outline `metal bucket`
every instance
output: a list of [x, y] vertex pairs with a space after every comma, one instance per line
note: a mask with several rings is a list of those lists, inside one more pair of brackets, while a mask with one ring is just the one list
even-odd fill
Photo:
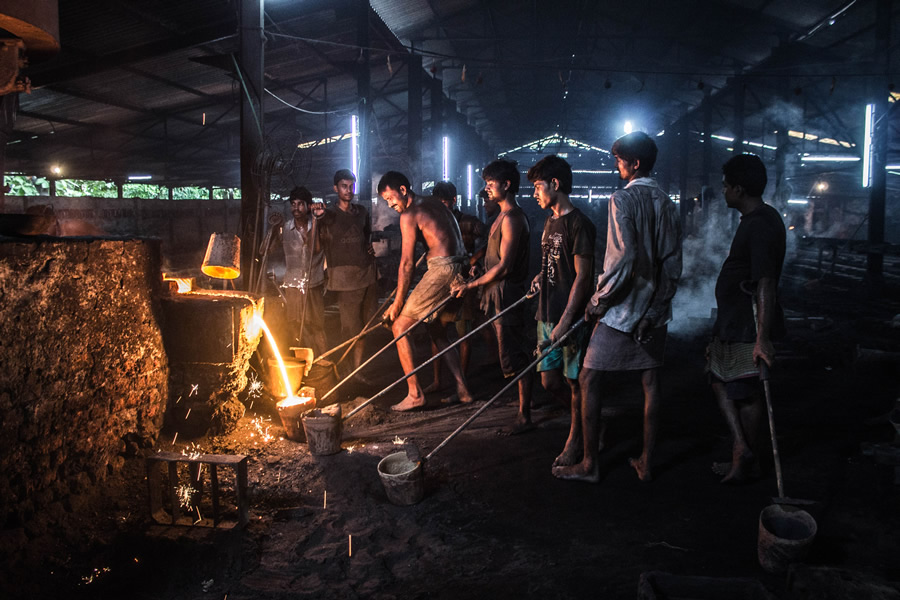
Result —
[[423, 462], [411, 462], [405, 452], [401, 451], [387, 456], [378, 463], [378, 470], [383, 487], [390, 502], [396, 505], [410, 505], [418, 503], [424, 496], [424, 473]]
[[761, 566], [770, 573], [784, 572], [790, 564], [801, 561], [805, 558], [817, 532], [817, 523], [810, 514], [802, 510], [786, 510], [779, 505], [775, 504], [764, 509], [760, 514], [758, 538], [758, 559]]
[[314, 455], [330, 455], [341, 451], [342, 429], [341, 409], [339, 404], [335, 404], [324, 408], [307, 411], [302, 417], [302, 421], [310, 453]]
[[315, 397], [304, 397], [302, 394], [300, 397], [287, 399], [282, 400], [276, 403], [276, 408], [285, 430], [287, 438], [297, 442], [306, 442], [306, 437], [301, 418], [303, 413], [315, 405]]

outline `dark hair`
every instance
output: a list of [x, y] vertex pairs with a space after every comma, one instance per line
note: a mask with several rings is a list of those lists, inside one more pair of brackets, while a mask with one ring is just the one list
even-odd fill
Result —
[[452, 204], [457, 201], [457, 190], [454, 184], [448, 181], [441, 181], [436, 183], [431, 194], [441, 200], [445, 200]]
[[289, 197], [289, 201], [299, 200], [303, 201], [308, 206], [312, 201], [312, 195], [310, 191], [306, 188], [302, 186], [298, 186], [291, 190]]
[[407, 177], [402, 173], [395, 171], [387, 171], [380, 179], [377, 188], [379, 195], [388, 187], [398, 191], [401, 186], [406, 187], [409, 192], [411, 185]]
[[547, 155], [530, 168], [527, 173], [528, 180], [533, 183], [539, 179], [548, 183], [554, 178], [559, 181], [559, 191], [566, 194], [572, 193], [572, 172], [571, 167], [568, 162], [556, 155]]
[[348, 169], [339, 169], [334, 175], [334, 185], [336, 186], [340, 181], [345, 180], [350, 180], [356, 183], [357, 179], [353, 172]]
[[748, 195], [754, 197], [761, 197], [767, 184], [767, 172], [762, 160], [755, 154], [744, 153], [733, 156], [722, 167], [722, 172], [727, 183], [732, 186], [738, 185], [742, 186]]
[[485, 166], [482, 173], [482, 177], [485, 181], [490, 180], [501, 182], [510, 181], [510, 186], [508, 192], [514, 194], [518, 193], [520, 185], [520, 174], [517, 166], [517, 162], [503, 159], [498, 159]]
[[644, 132], [637, 131], [625, 135], [617, 139], [614, 143], [611, 149], [612, 154], [626, 161], [632, 161], [636, 160], [640, 161], [640, 171], [649, 173], [653, 168], [657, 159], [658, 149], [654, 141]]

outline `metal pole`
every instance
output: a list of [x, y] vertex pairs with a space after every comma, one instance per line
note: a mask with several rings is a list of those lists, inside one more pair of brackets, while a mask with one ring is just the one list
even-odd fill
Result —
[[390, 390], [435, 361], [443, 356], [447, 352], [455, 348], [467, 339], [476, 333], [528, 299], [533, 298], [538, 292], [530, 292], [505, 309], [488, 319], [470, 332], [463, 336], [447, 347], [434, 355], [420, 365], [401, 377], [373, 396], [358, 406], [345, 416], [343, 420], [347, 420], [376, 399], [382, 396]]
[[435, 448], [426, 456], [424, 460], [428, 460], [464, 429], [493, 403], [521, 379], [524, 375], [538, 364], [547, 355], [553, 350], [561, 345], [564, 340], [578, 328], [585, 323], [584, 316], [574, 324], [554, 343], [549, 346], [531, 363], [525, 368], [502, 389], [489, 400]]
[[326, 399], [335, 391], [350, 379], [358, 372], [385, 351], [396, 343], [400, 339], [407, 335], [420, 324], [433, 314], [441, 309], [454, 298], [451, 294], [442, 301], [430, 312], [411, 325], [409, 328], [394, 338], [386, 345], [349, 374], [345, 378], [339, 382], [321, 398], [322, 402]]

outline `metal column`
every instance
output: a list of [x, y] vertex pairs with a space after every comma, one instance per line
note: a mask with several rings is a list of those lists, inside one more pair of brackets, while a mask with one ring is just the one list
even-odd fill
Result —
[[734, 121], [733, 130], [734, 140], [732, 146], [733, 150], [733, 154], [737, 155], [744, 152], [743, 139], [745, 136], [744, 128], [745, 96], [745, 84], [743, 78], [738, 78], [733, 82], [734, 90], [734, 106], [733, 115]]
[[412, 54], [408, 58], [407, 74], [408, 78], [408, 97], [407, 101], [408, 109], [408, 129], [407, 133], [408, 147], [408, 155], [411, 172], [407, 175], [414, 181], [421, 181], [424, 174], [422, 159], [422, 88], [423, 78], [422, 55]]
[[884, 244], [886, 195], [886, 171], [889, 129], [888, 104], [888, 72], [890, 60], [891, 0], [878, 0], [876, 7], [875, 32], [875, 59], [880, 65], [883, 75], [875, 78], [873, 82], [875, 111], [874, 109], [875, 126], [873, 133], [871, 159], [871, 186], [869, 199], [867, 240], [871, 250], [867, 255], [867, 270], [866, 277], [870, 294], [878, 296], [883, 290], [883, 253], [877, 251], [877, 246]]
[[440, 181], [442, 173], [442, 139], [444, 130], [443, 113], [443, 93], [442, 80], [435, 76], [431, 82], [430, 94], [431, 102], [431, 128], [432, 146], [435, 158], [432, 173], [435, 181]]
[[263, 0], [241, 0], [239, 28], [240, 59], [238, 72], [241, 89], [240, 151], [241, 191], [241, 212], [240, 235], [243, 247], [241, 259], [241, 270], [244, 287], [249, 289], [250, 282], [254, 280], [253, 261], [261, 227], [261, 215], [264, 191], [267, 186], [261, 171], [263, 147], [263, 130], [262, 96], [264, 85], [264, 67]]
[[357, 86], [359, 113], [359, 158], [360, 162], [357, 189], [359, 203], [369, 206], [371, 202], [372, 176], [371, 163], [371, 107], [369, 49], [369, 17], [370, 9], [369, 0], [357, 0], [357, 44], [361, 49], [357, 72]]

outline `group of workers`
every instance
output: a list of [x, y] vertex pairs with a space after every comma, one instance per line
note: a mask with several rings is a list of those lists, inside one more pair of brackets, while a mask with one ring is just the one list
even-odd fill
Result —
[[[605, 372], [638, 371], [644, 394], [643, 452], [629, 461], [642, 481], [650, 480], [661, 394], [660, 377], [673, 301], [682, 271], [681, 231], [677, 207], [651, 176], [657, 155], [656, 143], [641, 131], [618, 138], [610, 150], [624, 187], [611, 194], [604, 260], [595, 280], [595, 224], [571, 202], [572, 168], [556, 154], [543, 157], [526, 172], [538, 205], [548, 213], [541, 236], [541, 267], [536, 276], [529, 275], [530, 224], [517, 199], [521, 179], [516, 162], [498, 159], [483, 168], [485, 213], [494, 217], [488, 229], [477, 219], [454, 210], [457, 191], [447, 182], [438, 183], [429, 198], [416, 195], [406, 175], [390, 170], [378, 181], [378, 194], [399, 216], [402, 244], [396, 296], [383, 315], [391, 324], [401, 365], [407, 375], [415, 369], [412, 344], [403, 333], [419, 322], [427, 324], [434, 352], [441, 352], [454, 380], [457, 400], [466, 404], [474, 399], [466, 380], [465, 361], [448, 340], [448, 326], [454, 323], [460, 336], [470, 330], [478, 309], [492, 321], [503, 376], [518, 379], [518, 411], [509, 433], [522, 433], [534, 428], [531, 415], [534, 372], [526, 368], [533, 360], [525, 332], [525, 296], [536, 297], [537, 342], [542, 358], [537, 366], [544, 389], [572, 412], [570, 430], [562, 452], [553, 460], [552, 473], [558, 478], [598, 482], [604, 424], [601, 418]], [[724, 482], [742, 481], [758, 472], [758, 445], [764, 405], [759, 382], [760, 365], [774, 363], [773, 342], [784, 330], [777, 289], [785, 252], [785, 229], [778, 212], [761, 200], [768, 176], [760, 158], [751, 154], [738, 154], [723, 165], [723, 192], [727, 206], [738, 210], [742, 218], [716, 284], [717, 317], [707, 352], [707, 375], [733, 438], [732, 461], [713, 465]], [[337, 291], [344, 339], [358, 333], [374, 306], [374, 269], [369, 212], [353, 202], [353, 174], [345, 169], [335, 174], [336, 207], [312, 205], [310, 192], [290, 194], [294, 225], [285, 229], [285, 251], [294, 233], [301, 245], [318, 222], [321, 250], [328, 265], [328, 279], [306, 275], [298, 289], [310, 293], [310, 334], [315, 341], [322, 324], [320, 285]], [[391, 409], [405, 412], [425, 405], [425, 393], [414, 373], [407, 378], [408, 395]], [[414, 250], [418, 241], [427, 247], [427, 271], [413, 288]], [[300, 260], [309, 265], [317, 260], [300, 253]], [[286, 282], [294, 271], [289, 260]], [[354, 363], [362, 358], [360, 345]]]

